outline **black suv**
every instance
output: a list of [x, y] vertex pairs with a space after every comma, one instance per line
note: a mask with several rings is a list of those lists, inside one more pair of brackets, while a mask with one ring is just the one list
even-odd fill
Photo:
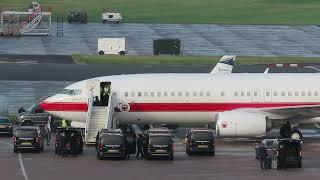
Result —
[[153, 157], [166, 157], [171, 160], [173, 160], [173, 155], [174, 151], [173, 144], [174, 142], [170, 134], [149, 134], [147, 143], [147, 147], [146, 154], [145, 154], [147, 159], [151, 159]]
[[31, 149], [32, 150], [43, 151], [44, 138], [43, 133], [39, 127], [37, 126], [22, 126], [17, 128], [13, 137], [14, 149], [15, 154], [19, 150]]
[[303, 167], [302, 166], [302, 146], [301, 148], [302, 141], [298, 139], [291, 139], [287, 138], [289, 139], [278, 139], [277, 149], [278, 153], [277, 152], [278, 156], [277, 158], [278, 160], [278, 168], [282, 169], [287, 167], [290, 165], [294, 165], [299, 168]]
[[213, 131], [209, 129], [201, 128], [192, 128], [186, 135], [186, 154], [191, 155], [192, 155], [195, 153], [208, 153], [212, 155], [213, 156], [215, 156], [215, 140]]
[[107, 157], [118, 157], [122, 159], [126, 159], [127, 155], [127, 146], [125, 140], [125, 138], [122, 133], [117, 133], [111, 132], [113, 133], [105, 133], [100, 137], [98, 141], [97, 153], [97, 157], [100, 161], [101, 160]]
[[[55, 143], [55, 153], [58, 154], [62, 152], [59, 152], [60, 140], [60, 138], [64, 138], [61, 136], [65, 136], [65, 153], [71, 153], [75, 155], [77, 154], [81, 154], [83, 151], [84, 142], [83, 141], [83, 128], [71, 127], [62, 128], [64, 127], [58, 127], [57, 130], [56, 138]], [[74, 144], [72, 144], [72, 141], [74, 141]], [[74, 147], [71, 146], [74, 145]]]

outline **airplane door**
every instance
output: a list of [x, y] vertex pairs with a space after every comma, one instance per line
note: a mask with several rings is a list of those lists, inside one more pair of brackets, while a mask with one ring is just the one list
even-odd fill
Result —
[[96, 79], [91, 79], [93, 80], [88, 80], [87, 83], [87, 93], [88, 95], [92, 94], [94, 98], [96, 96], [100, 97], [100, 81]]
[[259, 102], [260, 100], [260, 93], [259, 89], [253, 89], [251, 92], [251, 96], [252, 102]]
[[272, 90], [270, 89], [264, 89], [264, 95], [263, 93], [264, 101], [265, 102], [271, 102], [272, 100]]
[[109, 102], [111, 98], [111, 82], [101, 82], [100, 85], [100, 102], [102, 106], [108, 106]]

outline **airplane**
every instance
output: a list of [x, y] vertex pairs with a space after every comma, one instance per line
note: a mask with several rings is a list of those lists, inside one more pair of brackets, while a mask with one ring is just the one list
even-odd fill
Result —
[[261, 73], [241, 73], [231, 74], [219, 73], [215, 74], [209, 73], [159, 73], [157, 74], [143, 74], [117, 75], [98, 77], [77, 82], [68, 86], [61, 92], [41, 102], [41, 108], [51, 114], [79, 123], [85, 123], [93, 108], [102, 104], [95, 105], [92, 99], [96, 98], [102, 102], [102, 85], [107, 85], [111, 90], [106, 103], [101, 105], [106, 107], [109, 113], [106, 119], [108, 127], [124, 124], [139, 124], [143, 125], [162, 124], [172, 125], [181, 124], [215, 124], [217, 137], [253, 137], [262, 136], [275, 127], [280, 127], [288, 121], [292, 124], [314, 124], [320, 122], [320, 85], [316, 82], [320, 81], [320, 74], [312, 73], [281, 73], [277, 74]]

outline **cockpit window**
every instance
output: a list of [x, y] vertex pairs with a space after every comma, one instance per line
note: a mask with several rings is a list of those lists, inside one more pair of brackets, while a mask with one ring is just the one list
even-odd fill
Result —
[[63, 89], [61, 93], [62, 94], [67, 94], [68, 90], [69, 89]]
[[79, 89], [77, 89], [76, 91], [75, 89], [74, 95], [79, 95], [83, 92]]
[[72, 96], [73, 94], [74, 96], [74, 90], [69, 90], [67, 93], [67, 94]]

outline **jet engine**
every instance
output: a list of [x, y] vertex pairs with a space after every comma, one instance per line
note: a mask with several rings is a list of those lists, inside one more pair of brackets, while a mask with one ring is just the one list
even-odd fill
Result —
[[217, 136], [226, 137], [254, 137], [258, 136], [265, 135], [267, 130], [267, 118], [265, 115], [256, 113], [246, 112], [241, 112], [235, 111], [237, 112], [228, 111], [230, 112], [222, 112], [218, 114], [217, 119], [216, 128], [216, 132]]

